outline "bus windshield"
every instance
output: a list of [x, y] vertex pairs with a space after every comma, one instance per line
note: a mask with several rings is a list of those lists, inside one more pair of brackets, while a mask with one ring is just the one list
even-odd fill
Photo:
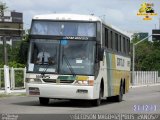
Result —
[[82, 74], [93, 75], [94, 73], [94, 69], [95, 51], [95, 42], [91, 41], [68, 41], [65, 40], [61, 41], [61, 49], [60, 66], [60, 73], [63, 74]]
[[96, 23], [90, 22], [62, 22], [48, 21], [44, 21], [40, 20], [38, 21], [34, 21], [32, 22], [31, 33], [33, 35], [45, 35], [62, 36], [81, 36], [96, 37]]
[[86, 41], [68, 40], [59, 40], [33, 39], [35, 40], [31, 40], [30, 49], [28, 72], [45, 73], [49, 73], [66, 74], [70, 74], [75, 75], [79, 74], [84, 75], [93, 75], [94, 73], [95, 50], [95, 46], [96, 42], [94, 41]]
[[30, 47], [29, 62], [28, 71], [33, 72], [41, 73], [45, 72], [49, 72], [53, 73], [57, 72], [58, 68], [58, 63], [57, 65], [58, 58], [59, 42], [57, 40], [53, 40], [37, 39], [33, 39], [35, 40], [31, 40]]

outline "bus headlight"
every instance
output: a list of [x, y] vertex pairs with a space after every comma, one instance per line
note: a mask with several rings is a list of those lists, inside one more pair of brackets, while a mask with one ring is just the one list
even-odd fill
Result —
[[82, 80], [78, 80], [74, 83], [77, 85], [92, 86], [94, 85], [94, 80], [85, 80], [87, 81]]
[[27, 78], [26, 79], [26, 83], [41, 83], [43, 82], [39, 79]]
[[86, 86], [84, 85], [89, 86], [93, 86], [94, 84], [94, 80], [87, 80], [90, 78], [87, 76], [78, 76], [77, 75], [75, 84], [79, 85], [83, 85]]

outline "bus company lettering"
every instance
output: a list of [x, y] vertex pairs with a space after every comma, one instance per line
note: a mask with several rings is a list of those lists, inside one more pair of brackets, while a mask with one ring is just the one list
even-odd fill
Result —
[[127, 67], [130, 67], [130, 61], [127, 61]]
[[124, 66], [125, 62], [125, 60], [121, 58], [117, 58], [117, 66]]

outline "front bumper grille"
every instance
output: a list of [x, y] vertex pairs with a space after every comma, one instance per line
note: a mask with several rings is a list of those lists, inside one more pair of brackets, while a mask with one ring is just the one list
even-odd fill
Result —
[[75, 81], [71, 80], [65, 80], [53, 79], [43, 79], [44, 82], [49, 83], [73, 83]]

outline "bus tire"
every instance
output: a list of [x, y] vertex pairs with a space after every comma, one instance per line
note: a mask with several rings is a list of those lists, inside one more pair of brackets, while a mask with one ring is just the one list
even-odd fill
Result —
[[99, 94], [99, 98], [95, 100], [93, 100], [93, 106], [99, 106], [101, 103], [102, 93], [103, 95], [102, 90], [102, 88], [100, 88]]
[[39, 97], [39, 101], [41, 105], [48, 105], [49, 101], [49, 98], [47, 98]]
[[123, 84], [121, 84], [120, 87], [119, 95], [116, 96], [116, 100], [117, 102], [121, 102], [123, 99]]

